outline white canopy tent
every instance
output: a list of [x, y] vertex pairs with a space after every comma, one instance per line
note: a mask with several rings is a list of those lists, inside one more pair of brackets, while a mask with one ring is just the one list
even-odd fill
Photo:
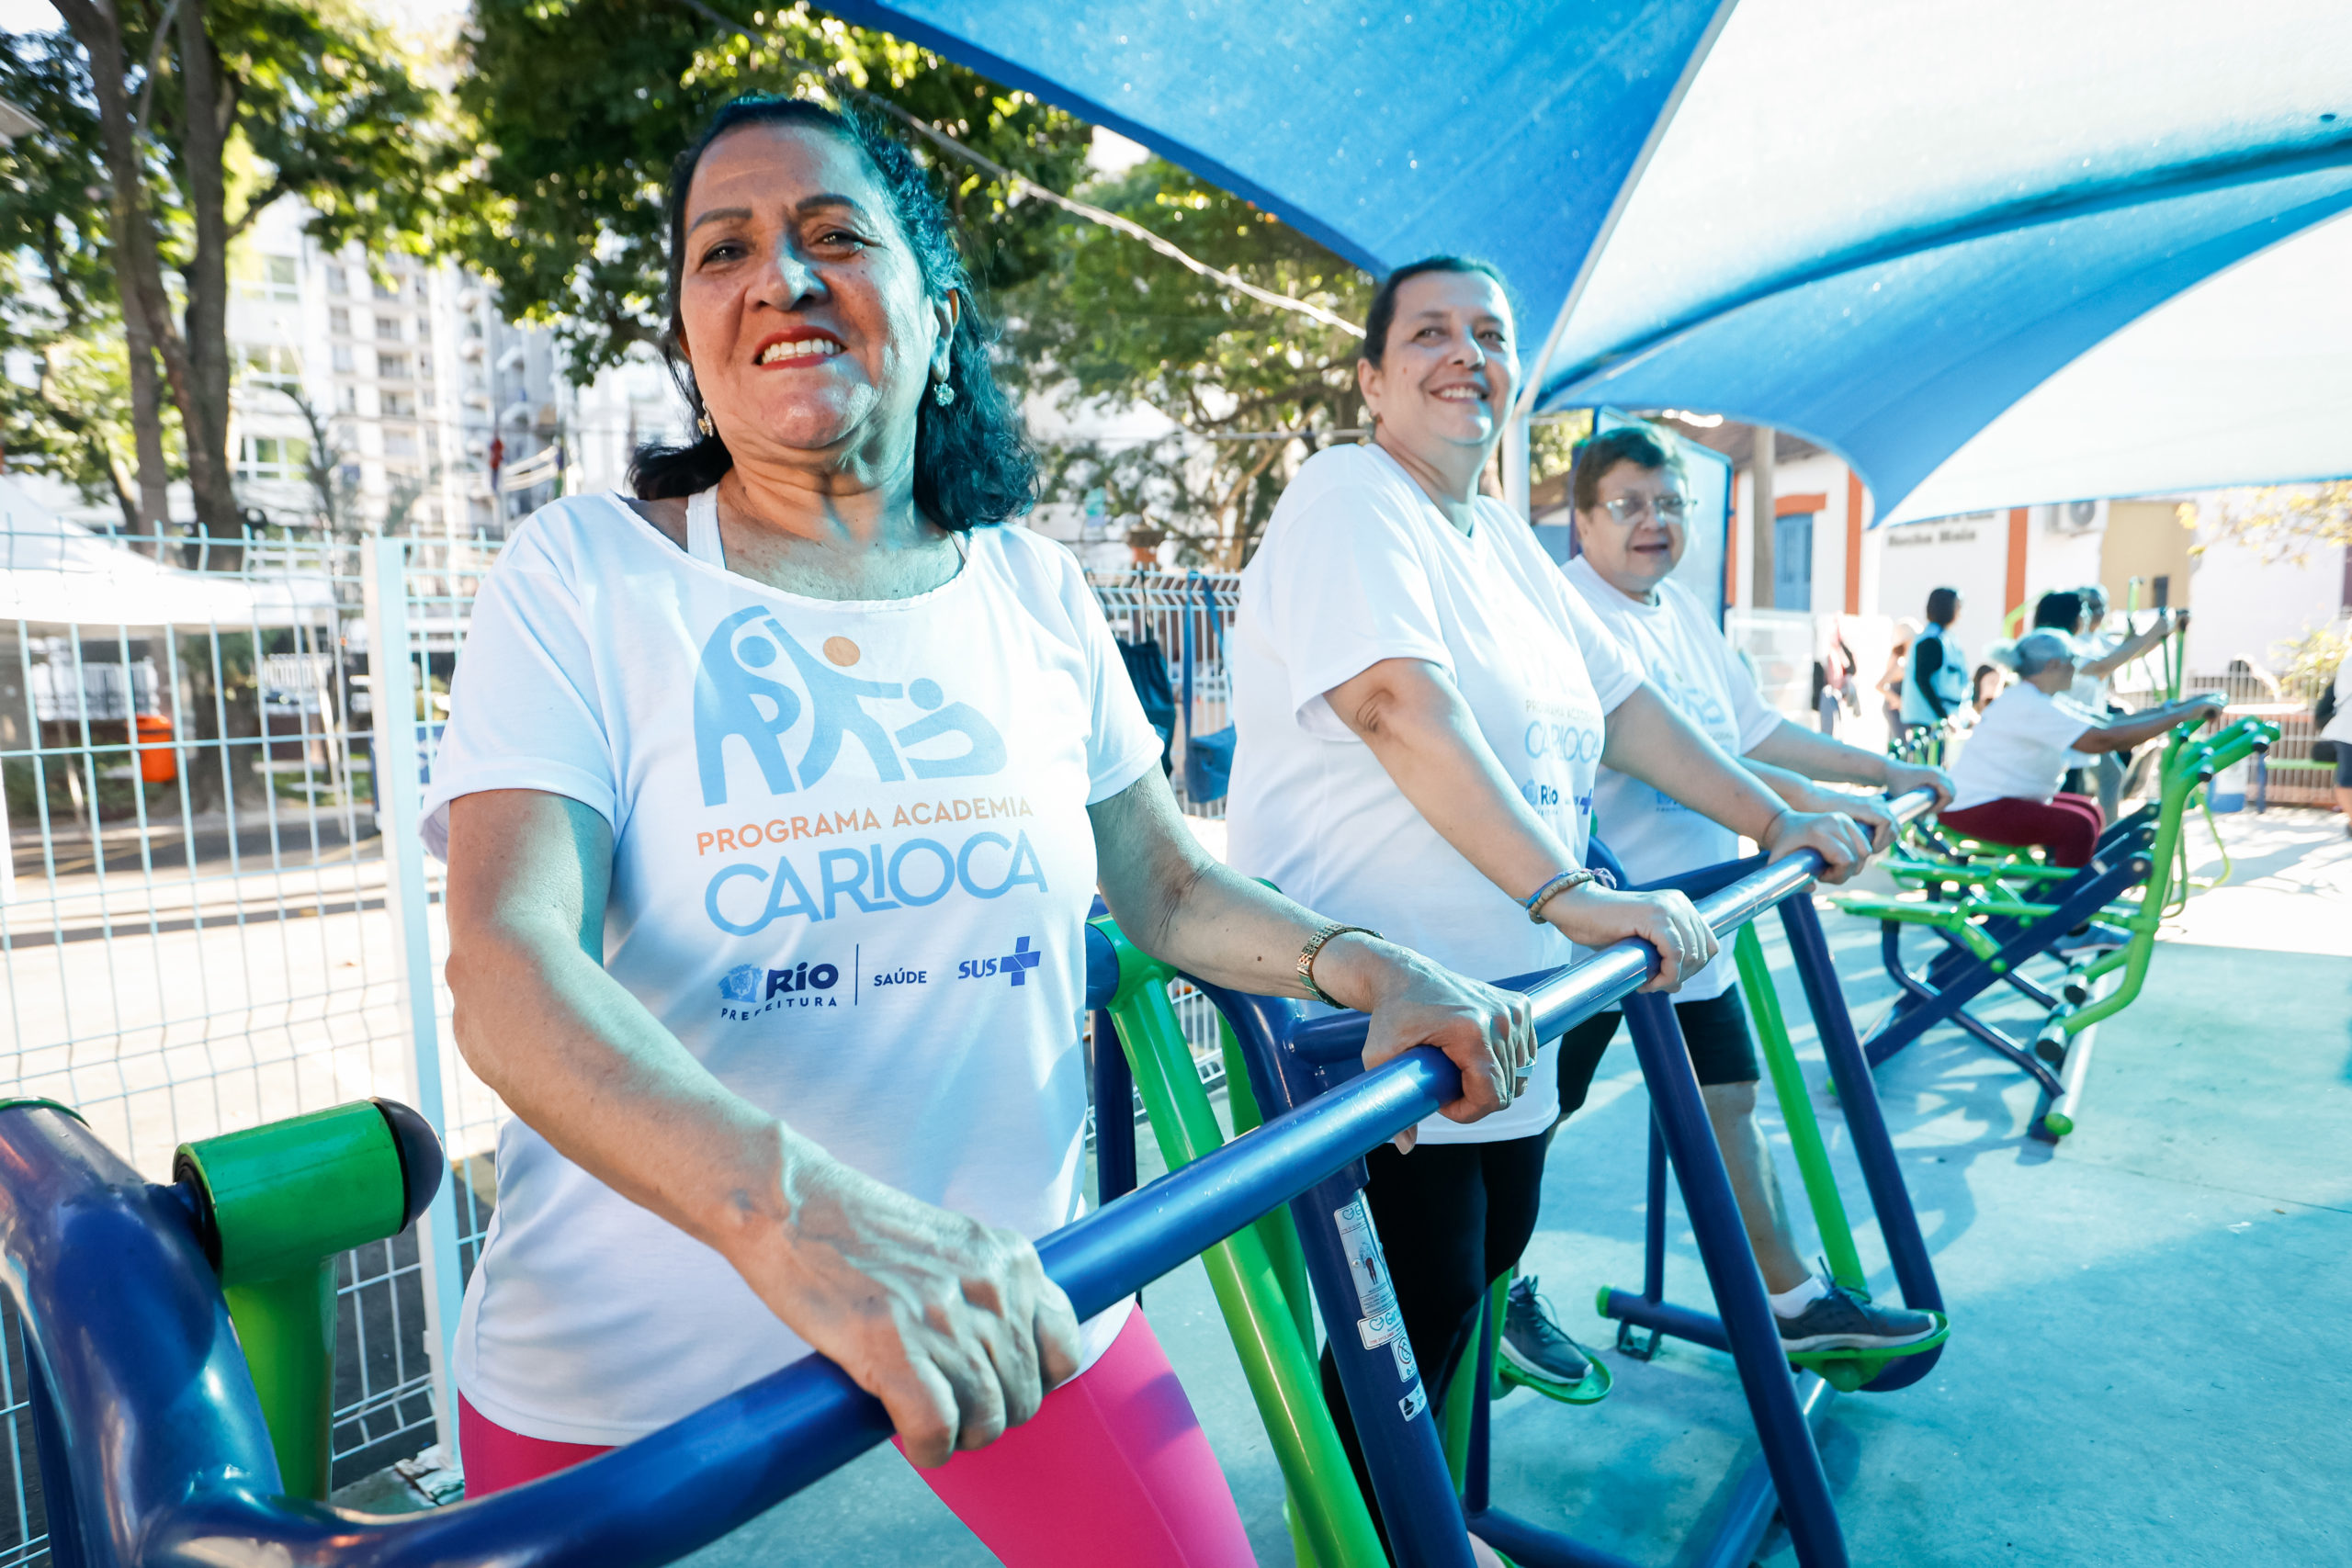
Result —
[[336, 609], [332, 584], [318, 573], [193, 571], [153, 560], [121, 542], [56, 516], [12, 480], [0, 477], [0, 626], [17, 623], [76, 626], [93, 633], [114, 627], [142, 628], [174, 626], [234, 630], [332, 623]]

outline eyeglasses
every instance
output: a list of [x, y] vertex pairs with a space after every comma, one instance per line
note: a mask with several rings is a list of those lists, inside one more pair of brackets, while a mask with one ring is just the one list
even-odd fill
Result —
[[1689, 511], [1689, 502], [1683, 496], [1672, 493], [1653, 500], [1646, 496], [1623, 496], [1603, 502], [1601, 508], [1621, 526], [1633, 527], [1654, 515], [1662, 525], [1676, 526], [1684, 524]]

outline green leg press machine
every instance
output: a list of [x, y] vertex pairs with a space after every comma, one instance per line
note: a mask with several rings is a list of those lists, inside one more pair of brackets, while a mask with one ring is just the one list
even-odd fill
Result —
[[[1882, 960], [1902, 993], [1865, 1045], [1874, 1066], [1940, 1022], [1956, 1024], [2035, 1079], [2044, 1100], [2032, 1131], [2051, 1142], [2075, 1130], [2095, 1028], [2136, 999], [2144, 983], [2160, 925], [2184, 904], [2191, 888], [2184, 826], [2191, 807], [2201, 808], [2213, 828], [2207, 789], [2216, 773], [2267, 749], [2279, 733], [2275, 726], [2249, 717], [2200, 739], [2188, 725], [2171, 733], [2158, 767], [2158, 799], [2109, 827], [2087, 866], [2075, 870], [2047, 865], [2034, 851], [1952, 838], [1928, 827], [1912, 828], [1885, 863], [1904, 893], [1891, 898], [1853, 894], [1837, 899], [1845, 914], [1880, 922]], [[2029, 998], [2044, 1015], [2030, 1043], [2018, 1041], [1973, 1014], [1965, 1004], [1998, 982]], [[2061, 937], [2090, 919], [2121, 931], [2124, 942], [2086, 962], [2069, 962], [2050, 951]], [[1940, 943], [1925, 968], [1911, 968], [1900, 947], [1906, 929], [1931, 931]], [[2045, 986], [2023, 971], [2028, 962], [2047, 956], [2059, 967]]]

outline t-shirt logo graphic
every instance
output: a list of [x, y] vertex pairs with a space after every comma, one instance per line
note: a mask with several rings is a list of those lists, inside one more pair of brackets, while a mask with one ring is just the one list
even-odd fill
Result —
[[743, 964], [729, 970], [721, 979], [719, 988], [723, 998], [738, 1002], [747, 1003], [758, 1000], [758, 991], [762, 972], [758, 965]]
[[[695, 683], [694, 712], [699, 780], [707, 807], [728, 803], [727, 743], [741, 742], [773, 795], [814, 786], [831, 771], [847, 740], [861, 746], [881, 782], [967, 776], [991, 774], [1004, 768], [1008, 755], [1001, 734], [982, 712], [962, 702], [947, 702], [938, 682], [923, 676], [906, 683], [860, 679], [843, 672], [802, 648], [765, 608], [755, 604], [723, 619], [706, 643]], [[866, 705], [910, 703], [922, 715], [888, 731]], [[915, 748], [951, 735], [967, 742], [962, 753], [945, 757], [902, 754]], [[784, 739], [808, 714], [809, 734], [796, 768], [785, 753]], [[798, 689], [767, 671], [782, 651], [798, 680]]]
[[1024, 985], [1027, 970], [1038, 966], [1041, 962], [1041, 953], [1030, 950], [1030, 937], [1023, 936], [1017, 939], [1013, 953], [1004, 955], [999, 962], [1002, 972], [1009, 974], [1011, 986], [1019, 987]]

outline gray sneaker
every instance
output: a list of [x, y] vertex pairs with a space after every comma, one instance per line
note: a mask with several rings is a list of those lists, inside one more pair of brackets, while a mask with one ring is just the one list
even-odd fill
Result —
[[1535, 1276], [1516, 1279], [1510, 1287], [1504, 1327], [1498, 1348], [1516, 1381], [1547, 1393], [1575, 1389], [1591, 1375], [1592, 1364], [1584, 1350], [1558, 1326], [1537, 1292]]
[[1875, 1349], [1895, 1348], [1933, 1337], [1939, 1325], [1929, 1314], [1870, 1303], [1845, 1286], [1830, 1284], [1826, 1294], [1811, 1303], [1804, 1312], [1792, 1317], [1775, 1314], [1788, 1353], [1800, 1353], [1846, 1349]]

